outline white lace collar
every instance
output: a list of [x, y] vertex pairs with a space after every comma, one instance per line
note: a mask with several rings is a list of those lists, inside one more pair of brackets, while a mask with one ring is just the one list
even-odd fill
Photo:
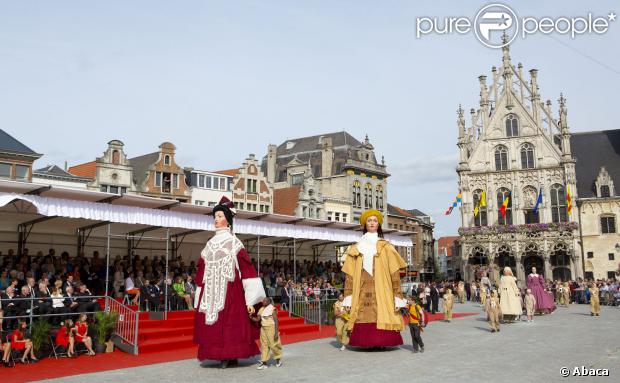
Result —
[[373, 263], [375, 254], [377, 250], [376, 246], [378, 241], [378, 233], [372, 233], [368, 232], [363, 235], [358, 244], [358, 248], [359, 252], [363, 255], [363, 269], [367, 271], [372, 277], [373, 274]]

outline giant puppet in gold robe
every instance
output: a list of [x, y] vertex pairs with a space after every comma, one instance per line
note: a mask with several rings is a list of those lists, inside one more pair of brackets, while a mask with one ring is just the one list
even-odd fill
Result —
[[[348, 327], [351, 332], [349, 346], [366, 348], [375, 347], [389, 347], [401, 345], [403, 341], [400, 332], [404, 327], [403, 319], [398, 310], [407, 304], [402, 295], [400, 280], [400, 270], [407, 266], [392, 244], [383, 238], [380, 226], [378, 232], [366, 232], [359, 242], [349, 247], [342, 270], [346, 275], [344, 292], [345, 298], [344, 305], [351, 307]], [[370, 215], [378, 216], [381, 223], [381, 213], [375, 210], [371, 210], [364, 213], [359, 221], [363, 224]]]

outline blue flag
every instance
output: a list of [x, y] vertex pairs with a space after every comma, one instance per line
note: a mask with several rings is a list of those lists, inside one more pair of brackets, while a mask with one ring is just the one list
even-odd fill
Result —
[[535, 205], [533, 209], [533, 213], [536, 214], [538, 214], [538, 210], [540, 205], [542, 202], [542, 188], [540, 188], [539, 191], [538, 197]]

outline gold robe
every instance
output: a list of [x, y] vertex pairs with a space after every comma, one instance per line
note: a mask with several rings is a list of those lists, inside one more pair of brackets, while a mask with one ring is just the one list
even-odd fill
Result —
[[[376, 323], [377, 329], [386, 330], [404, 330], [404, 323], [402, 317], [395, 307], [394, 296], [403, 297], [400, 288], [399, 270], [406, 268], [406, 264], [393, 246], [387, 241], [380, 238], [377, 242], [377, 250], [373, 260], [373, 273], [371, 277], [363, 268], [363, 255], [358, 251], [357, 244], [349, 246], [342, 270], [346, 275], [347, 279], [345, 289], [345, 297], [350, 290], [352, 298], [348, 329], [352, 330], [360, 315], [360, 311], [371, 310], [376, 309]], [[374, 294], [370, 294], [377, 305], [369, 305], [367, 301], [361, 310], [363, 300], [362, 293], [362, 279], [365, 285], [374, 285]]]

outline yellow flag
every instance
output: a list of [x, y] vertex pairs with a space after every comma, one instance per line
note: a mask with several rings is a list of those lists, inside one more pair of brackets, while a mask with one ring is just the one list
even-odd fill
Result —
[[486, 205], [486, 195], [484, 191], [483, 191], [480, 196], [480, 198], [477, 204], [474, 209], [474, 216], [476, 217], [478, 214], [481, 207], [485, 207]]

